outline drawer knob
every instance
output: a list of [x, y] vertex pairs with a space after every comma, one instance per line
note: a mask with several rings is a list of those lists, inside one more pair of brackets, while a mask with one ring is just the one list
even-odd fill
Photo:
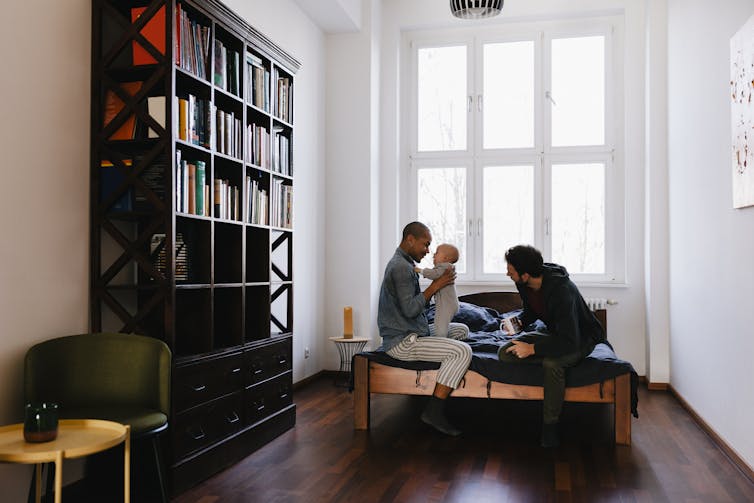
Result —
[[229, 424], [232, 424], [238, 422], [240, 419], [238, 415], [235, 411], [231, 411], [232, 416], [226, 416], [226, 418]]
[[197, 440], [197, 441], [202, 439], [206, 436], [204, 432], [201, 428], [198, 428], [198, 431], [188, 431], [189, 435], [194, 439], [192, 440]]
[[202, 391], [206, 389], [206, 386], [204, 385], [193, 385], [192, 387], [193, 391], [198, 392]]

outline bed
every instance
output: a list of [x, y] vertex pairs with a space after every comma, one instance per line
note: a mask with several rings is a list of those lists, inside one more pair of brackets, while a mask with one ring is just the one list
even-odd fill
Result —
[[[543, 400], [543, 395], [541, 366], [503, 363], [496, 358], [497, 348], [508, 340], [498, 329], [501, 318], [522, 309], [518, 292], [484, 292], [459, 297], [461, 308], [454, 321], [465, 322], [470, 328], [469, 342], [473, 351], [472, 362], [461, 383], [450, 397], [527, 400]], [[596, 346], [594, 351], [582, 362], [567, 371], [565, 401], [613, 404], [614, 440], [616, 444], [631, 445], [631, 415], [638, 417], [636, 389], [638, 378], [631, 364], [617, 358], [609, 342]], [[430, 362], [405, 362], [393, 359], [383, 352], [369, 351], [356, 354], [353, 358], [354, 428], [358, 430], [369, 429], [371, 393], [417, 395], [431, 395], [435, 385], [438, 363]], [[607, 331], [606, 311], [600, 308], [595, 314]], [[433, 314], [430, 308], [428, 315], [431, 321]]]

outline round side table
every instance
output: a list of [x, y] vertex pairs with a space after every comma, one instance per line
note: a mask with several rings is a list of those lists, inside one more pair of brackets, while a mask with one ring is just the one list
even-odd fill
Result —
[[[351, 370], [351, 363], [354, 355], [362, 351], [367, 343], [371, 339], [360, 337], [354, 337], [350, 338], [340, 337], [330, 337], [329, 340], [333, 341], [339, 352], [340, 358], [340, 366], [338, 374], [334, 380], [334, 385], [341, 387], [349, 387]], [[340, 376], [342, 380], [337, 379]]]
[[52, 441], [40, 443], [29, 443], [24, 440], [23, 431], [23, 423], [0, 427], [0, 462], [36, 464], [36, 476], [35, 499], [37, 503], [41, 501], [41, 463], [55, 462], [54, 503], [60, 503], [62, 487], [62, 460], [82, 457], [102, 451], [121, 443], [125, 443], [124, 456], [124, 501], [128, 503], [130, 499], [130, 426], [103, 420], [59, 420], [58, 437]]

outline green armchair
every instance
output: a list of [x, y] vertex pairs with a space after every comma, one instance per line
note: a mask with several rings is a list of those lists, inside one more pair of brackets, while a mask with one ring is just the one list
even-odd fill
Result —
[[28, 350], [25, 360], [25, 402], [55, 402], [59, 404], [59, 417], [65, 419], [89, 418], [110, 420], [131, 425], [132, 440], [151, 437], [162, 499], [167, 502], [167, 492], [160, 452], [158, 434], [168, 428], [170, 393], [171, 352], [167, 345], [158, 339], [137, 335], [117, 333], [97, 333], [68, 336], [49, 340], [35, 345]]

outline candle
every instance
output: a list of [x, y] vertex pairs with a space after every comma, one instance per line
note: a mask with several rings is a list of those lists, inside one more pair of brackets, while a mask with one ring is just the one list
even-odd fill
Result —
[[349, 306], [344, 308], [344, 338], [349, 339], [353, 337], [353, 312], [352, 307]]

